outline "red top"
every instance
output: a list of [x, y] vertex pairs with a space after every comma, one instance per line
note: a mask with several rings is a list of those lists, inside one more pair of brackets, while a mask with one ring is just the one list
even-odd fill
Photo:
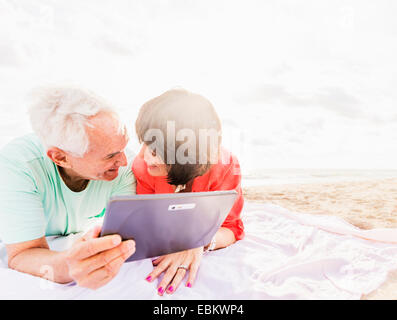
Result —
[[[213, 165], [207, 173], [194, 179], [191, 192], [219, 191], [222, 190], [237, 190], [238, 196], [230, 212], [221, 226], [230, 229], [234, 234], [237, 241], [244, 237], [244, 228], [243, 223], [240, 217], [244, 202], [242, 194], [241, 183], [241, 177], [240, 166], [236, 157], [222, 147], [222, 157], [217, 164]], [[166, 176], [160, 176], [156, 177], [149, 174], [147, 170], [147, 165], [142, 156], [138, 155], [134, 160], [132, 167], [137, 183], [136, 190], [137, 194], [174, 193], [173, 186], [167, 183]]]

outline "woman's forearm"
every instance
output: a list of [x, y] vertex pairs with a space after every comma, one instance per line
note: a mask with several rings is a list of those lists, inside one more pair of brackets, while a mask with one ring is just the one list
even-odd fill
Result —
[[216, 243], [215, 247], [213, 250], [219, 249], [227, 247], [232, 244], [236, 241], [234, 234], [231, 230], [227, 228], [221, 227], [217, 232], [215, 235], [215, 239]]

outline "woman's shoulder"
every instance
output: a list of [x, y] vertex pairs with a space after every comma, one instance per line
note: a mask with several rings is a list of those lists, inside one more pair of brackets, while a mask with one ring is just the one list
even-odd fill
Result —
[[220, 163], [221, 162], [225, 163], [223, 164], [228, 164], [236, 162], [238, 162], [236, 155], [234, 154], [226, 148], [225, 147], [221, 147]]
[[225, 169], [236, 166], [240, 167], [239, 166], [239, 162], [237, 158], [237, 156], [227, 149], [223, 147], [221, 149], [221, 154], [218, 163], [220, 166], [221, 167]]
[[213, 165], [210, 171], [217, 176], [222, 175], [230, 171], [236, 172], [234, 171], [240, 171], [240, 167], [239, 162], [237, 158], [232, 152], [227, 149], [223, 147], [222, 146], [219, 159], [217, 163]]
[[222, 147], [220, 156], [217, 163], [212, 165], [211, 169], [203, 176], [197, 179], [205, 180], [209, 187], [209, 191], [222, 190], [231, 190], [237, 188], [241, 180], [241, 175], [240, 166], [237, 158], [232, 152], [227, 149]]

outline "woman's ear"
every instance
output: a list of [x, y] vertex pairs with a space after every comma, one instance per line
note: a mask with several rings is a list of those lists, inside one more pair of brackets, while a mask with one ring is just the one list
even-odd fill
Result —
[[63, 150], [53, 147], [47, 150], [47, 156], [57, 165], [66, 168], [70, 168], [71, 166], [68, 156]]

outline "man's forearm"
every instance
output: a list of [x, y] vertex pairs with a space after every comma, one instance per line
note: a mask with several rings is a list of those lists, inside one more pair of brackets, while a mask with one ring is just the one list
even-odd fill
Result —
[[65, 252], [60, 252], [54, 251], [44, 248], [30, 248], [32, 249], [27, 249], [14, 256], [9, 262], [9, 267], [15, 270], [37, 276], [59, 283], [66, 283], [72, 281], [72, 279], [69, 275], [69, 270], [65, 258]]

